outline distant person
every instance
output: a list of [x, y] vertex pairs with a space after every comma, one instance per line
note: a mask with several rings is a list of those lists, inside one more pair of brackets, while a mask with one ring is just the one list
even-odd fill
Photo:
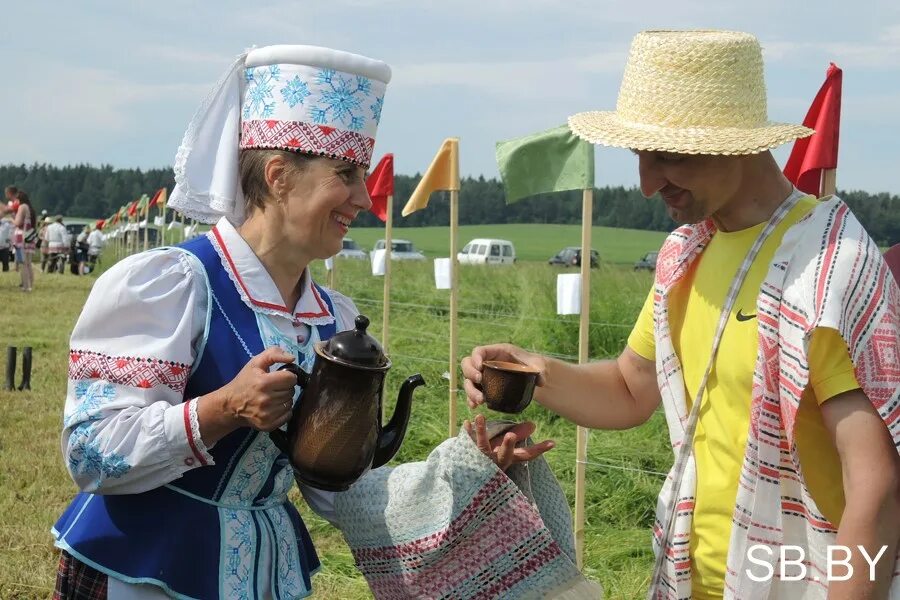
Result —
[[53, 272], [64, 273], [66, 258], [68, 247], [68, 233], [63, 222], [63, 216], [58, 214], [47, 228], [48, 247], [49, 255], [49, 272]]
[[9, 208], [14, 214], [13, 220], [15, 227], [13, 238], [16, 262], [19, 266], [21, 278], [21, 287], [24, 292], [32, 292], [34, 278], [32, 261], [37, 239], [37, 232], [35, 228], [36, 220], [35, 212], [26, 193], [20, 190], [15, 191], [15, 200]]
[[9, 264], [13, 259], [13, 245], [12, 241], [15, 228], [12, 217], [5, 215], [0, 220], [0, 263], [2, 263], [2, 272], [9, 272]]
[[87, 239], [88, 249], [87, 253], [88, 261], [88, 271], [91, 272], [95, 270], [98, 263], [99, 257], [105, 245], [105, 236], [102, 232], [100, 226], [95, 226], [89, 234]]
[[19, 190], [16, 186], [10, 185], [5, 187], [4, 191], [4, 195], [10, 208], [17, 200], [17, 194]]
[[84, 275], [86, 272], [86, 267], [88, 259], [88, 254], [89, 246], [88, 239], [91, 229], [89, 225], [85, 225], [76, 238], [76, 253], [77, 275]]
[[49, 263], [50, 253], [49, 244], [47, 238], [47, 230], [53, 220], [48, 217], [43, 217], [38, 232], [37, 246], [41, 254], [41, 271], [46, 272]]
[[[10, 185], [5, 187], [4, 192], [4, 197], [6, 198], [7, 204], [0, 212], [3, 214], [10, 214], [12, 219], [14, 218], [18, 208], [18, 202], [16, 195], [18, 192], [18, 187]], [[14, 237], [15, 237], [13, 232], [13, 249], [12, 251], [14, 259], [15, 271], [20, 271], [18, 257], [15, 253]]]
[[[655, 282], [620, 357], [576, 366], [505, 344], [478, 347], [461, 363], [470, 406], [481, 404], [484, 396], [477, 388], [485, 360], [509, 360], [534, 366], [542, 373], [535, 400], [580, 425], [597, 429], [625, 429], [643, 425], [662, 404], [676, 461], [661, 491], [653, 531], [657, 565], [650, 582], [653, 599], [772, 598], [887, 598], [900, 598], [900, 578], [894, 577], [900, 528], [900, 290], [890, 276], [881, 253], [843, 201], [833, 196], [820, 200], [797, 190], [784, 176], [769, 149], [814, 133], [805, 127], [770, 122], [767, 117], [762, 55], [758, 40], [749, 34], [717, 31], [649, 31], [634, 38], [615, 112], [582, 113], [569, 118], [571, 131], [590, 142], [632, 149], [637, 158], [641, 192], [649, 198], [659, 194], [674, 221], [685, 224], [670, 235], [658, 254]], [[849, 546], [853, 577], [825, 580], [829, 547]], [[789, 560], [802, 560], [806, 578], [799, 568], [777, 563], [781, 549], [790, 547]], [[873, 557], [883, 554], [870, 581], [869, 564], [859, 547]]]

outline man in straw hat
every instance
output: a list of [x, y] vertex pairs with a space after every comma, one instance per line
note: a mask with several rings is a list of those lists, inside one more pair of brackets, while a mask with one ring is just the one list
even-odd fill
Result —
[[670, 235], [660, 250], [654, 285], [622, 354], [617, 359], [576, 366], [507, 345], [481, 346], [462, 362], [470, 405], [480, 404], [483, 395], [476, 388], [483, 360], [505, 358], [536, 366], [543, 374], [536, 401], [581, 425], [604, 430], [640, 426], [662, 403], [676, 460], [659, 496], [654, 538], [657, 559], [649, 594], [655, 598], [859, 598], [900, 596], [896, 562], [900, 514], [898, 497], [900, 429], [900, 293], [875, 245], [841, 199], [804, 196], [782, 174], [769, 149], [813, 133], [804, 127], [770, 122], [767, 118], [762, 56], [758, 41], [751, 34], [717, 31], [646, 31], [634, 38], [615, 112], [585, 112], [569, 118], [571, 131], [590, 142], [632, 149], [637, 156], [642, 194], [661, 197], [674, 221], [685, 224]]

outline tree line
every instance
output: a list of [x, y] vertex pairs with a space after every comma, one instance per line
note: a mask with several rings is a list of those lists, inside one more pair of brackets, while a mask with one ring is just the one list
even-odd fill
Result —
[[[115, 169], [110, 166], [77, 165], [61, 167], [45, 164], [0, 166], [0, 184], [16, 186], [27, 191], [36, 209], [73, 217], [104, 218], [113, 214], [118, 208], [162, 187], [173, 188], [174, 181], [171, 169]], [[582, 191], [576, 191], [534, 196], [507, 206], [501, 181], [479, 177], [463, 179], [461, 183], [459, 219], [461, 224], [537, 223], [576, 224], [581, 222]], [[637, 188], [607, 187], [594, 190], [593, 225], [649, 230], [668, 231], [675, 228], [661, 201], [644, 199]], [[843, 190], [838, 193], [847, 203], [877, 243], [884, 246], [900, 243], [900, 195]], [[400, 211], [420, 179], [420, 175], [410, 176], [397, 174], [395, 178], [394, 223], [396, 227], [444, 225], [449, 224], [449, 207], [445, 192], [434, 194], [427, 209], [401, 219]], [[378, 226], [381, 222], [369, 213], [359, 216], [358, 226]]]

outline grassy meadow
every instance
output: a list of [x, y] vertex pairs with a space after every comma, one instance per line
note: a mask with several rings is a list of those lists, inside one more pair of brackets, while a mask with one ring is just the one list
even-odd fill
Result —
[[[33, 294], [19, 292], [17, 273], [0, 273], [0, 352], [8, 345], [34, 347], [32, 392], [0, 392], [0, 565], [0, 598], [47, 598], [52, 594], [57, 556], [48, 531], [75, 491], [60, 456], [59, 435], [66, 383], [68, 337], [95, 278], [38, 274]], [[650, 530], [656, 495], [671, 459], [663, 415], [657, 412], [643, 427], [623, 432], [592, 432], [589, 443], [587, 503], [585, 573], [603, 584], [608, 598], [633, 599], [644, 594], [651, 568]], [[386, 412], [391, 413], [400, 383], [411, 373], [421, 372], [429, 385], [416, 391], [408, 435], [396, 461], [422, 460], [447, 434], [448, 408], [448, 290], [434, 290], [431, 261], [416, 264], [394, 263], [389, 352], [395, 364], [388, 376]], [[573, 360], [577, 352], [578, 316], [555, 316], [555, 275], [560, 271], [539, 262], [521, 262], [513, 267], [464, 266], [460, 270], [460, 358], [476, 344], [505, 341]], [[595, 245], [605, 262], [592, 273], [590, 355], [594, 360], [614, 356], [622, 348], [651, 283], [651, 275], [607, 262], [629, 262], [660, 245], [661, 235], [594, 229]], [[338, 531], [311, 513], [295, 494], [325, 567], [314, 579], [315, 598], [363, 599], [371, 597]], [[516, 226], [463, 227], [460, 244], [473, 237], [490, 236], [514, 240], [521, 259], [543, 261], [563, 246], [578, 244], [578, 226]], [[558, 445], [547, 457], [569, 499], [574, 503], [575, 427], [533, 404], [524, 415], [538, 424], [536, 439], [554, 438]], [[381, 335], [383, 279], [370, 276], [368, 262], [342, 260], [337, 263], [335, 288], [355, 299], [361, 312], [372, 319], [372, 334]], [[396, 236], [413, 240], [431, 256], [440, 256], [447, 239], [447, 229], [398, 230]], [[354, 230], [350, 235], [369, 250], [382, 230]], [[471, 414], [460, 395], [457, 411], [461, 419]], [[326, 281], [322, 264], [312, 267], [317, 280]]]

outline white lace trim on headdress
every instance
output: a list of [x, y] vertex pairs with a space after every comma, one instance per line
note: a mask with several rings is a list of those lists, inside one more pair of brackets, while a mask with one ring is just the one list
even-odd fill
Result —
[[237, 226], [245, 219], [244, 200], [240, 186], [238, 168], [240, 127], [241, 123], [241, 76], [248, 51], [239, 55], [200, 106], [189, 124], [175, 158], [174, 171], [176, 185], [169, 200], [169, 206], [188, 217], [204, 223], [215, 223], [224, 215]]

